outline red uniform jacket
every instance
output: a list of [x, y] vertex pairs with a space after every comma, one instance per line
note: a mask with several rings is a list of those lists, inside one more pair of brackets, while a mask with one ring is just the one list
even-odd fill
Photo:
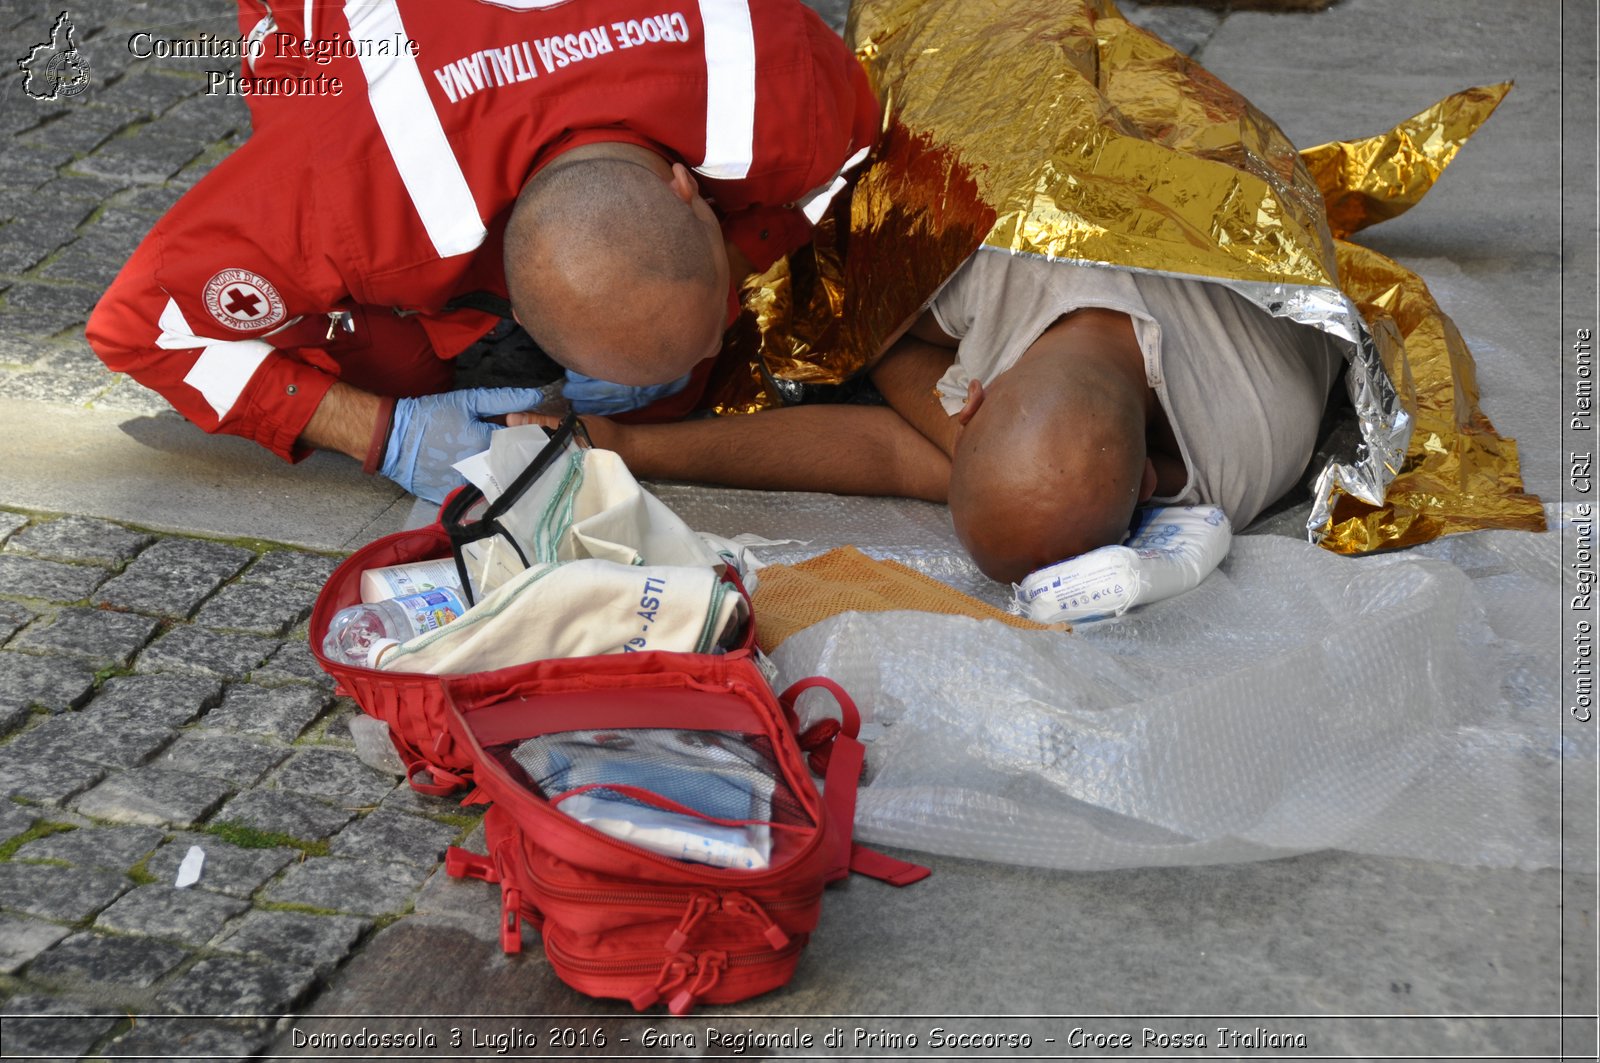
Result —
[[[401, 0], [318, 1], [310, 28], [261, 22], [262, 49], [244, 73], [300, 89], [295, 95], [250, 96], [255, 133], [158, 222], [99, 304], [88, 325], [88, 339], [105, 364], [156, 390], [201, 428], [249, 437], [290, 460], [304, 456], [296, 441], [339, 370], [325, 346], [332, 314], [344, 308], [418, 315], [436, 355], [452, 357], [493, 324], [481, 311], [445, 311], [452, 298], [476, 290], [505, 295], [500, 241], [509, 209], [529, 177], [561, 151], [596, 141], [635, 142], [690, 165], [733, 241], [759, 269], [808, 239], [809, 226], [798, 204], [829, 181], [877, 133], [878, 109], [854, 56], [814, 13], [794, 0], [502, 0], [496, 4]], [[301, 14], [296, 3], [279, 5], [279, 19]], [[247, 8], [242, 24], [264, 12]]]

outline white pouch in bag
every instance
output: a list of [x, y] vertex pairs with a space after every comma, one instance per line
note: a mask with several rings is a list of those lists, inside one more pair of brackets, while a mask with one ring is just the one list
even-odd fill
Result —
[[452, 622], [392, 647], [377, 662], [382, 670], [450, 674], [491, 670], [543, 659], [650, 650], [707, 653], [738, 631], [748, 617], [745, 599], [710, 566], [640, 566], [595, 559], [537, 564], [516, 574]]
[[1122, 615], [1132, 607], [1169, 598], [1198, 586], [1225, 557], [1231, 544], [1231, 524], [1218, 506], [1177, 506], [1144, 510], [1142, 521], [1123, 545], [1103, 547], [1036, 571], [1015, 586], [1011, 612], [1042, 623], [1061, 621], [1084, 622]]
[[[524, 569], [523, 556], [531, 564], [596, 558], [632, 565], [705, 566], [719, 569], [723, 561], [674, 512], [640, 485], [615, 452], [582, 448], [573, 438], [545, 470], [499, 518], [500, 525], [515, 539], [522, 552], [499, 536], [478, 541], [463, 551], [477, 597], [485, 596]], [[545, 429], [529, 424], [492, 433], [490, 450], [457, 464], [458, 469], [492, 504], [536, 458], [551, 437]]]

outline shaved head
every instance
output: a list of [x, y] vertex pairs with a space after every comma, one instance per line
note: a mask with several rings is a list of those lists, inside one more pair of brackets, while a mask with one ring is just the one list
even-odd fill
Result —
[[558, 160], [531, 180], [517, 200], [505, 235], [505, 267], [509, 293], [518, 320], [549, 355], [570, 370], [615, 383], [642, 386], [675, 380], [718, 349], [725, 319], [729, 281], [716, 218], [697, 195], [674, 189], [695, 186], [682, 167], [675, 168], [689, 184], [676, 187], [673, 167], [642, 149], [632, 149], [629, 157], [595, 156]]
[[1101, 546], [1121, 543], [1128, 529], [1134, 509], [1153, 487], [1153, 471], [1147, 480], [1144, 397], [1138, 382], [1101, 364], [1067, 357], [1025, 357], [995, 380], [958, 440], [951, 468], [949, 504], [957, 534], [981, 570], [992, 579], [1016, 584], [1032, 571]]

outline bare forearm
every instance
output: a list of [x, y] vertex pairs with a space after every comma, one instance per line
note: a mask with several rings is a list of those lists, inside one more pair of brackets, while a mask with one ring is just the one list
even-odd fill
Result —
[[953, 352], [908, 334], [902, 337], [872, 370], [871, 380], [895, 411], [945, 455], [953, 454], [957, 423], [944, 409], [935, 390], [936, 383], [948, 371], [954, 360]]
[[840, 494], [885, 495], [945, 501], [949, 475], [949, 459], [892, 410], [882, 407], [816, 405], [787, 408], [754, 414], [657, 425], [616, 426], [620, 435], [612, 442], [637, 477], [648, 479], [676, 480], [755, 489], [820, 491]]
[[366, 457], [374, 432], [382, 400], [377, 396], [337, 381], [323, 398], [301, 435], [301, 442], [313, 447], [339, 451], [361, 460]]

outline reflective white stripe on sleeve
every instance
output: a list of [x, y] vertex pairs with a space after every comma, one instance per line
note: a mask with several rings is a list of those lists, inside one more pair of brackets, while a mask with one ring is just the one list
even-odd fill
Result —
[[846, 160], [839, 173], [830, 184], [818, 189], [800, 201], [802, 212], [813, 225], [817, 224], [835, 197], [846, 186], [848, 179], [845, 175], [868, 155], [869, 148], [862, 148]]
[[158, 320], [162, 331], [156, 342], [157, 346], [167, 350], [202, 348], [200, 355], [184, 377], [184, 382], [198, 391], [220, 419], [228, 414], [258, 368], [273, 351], [273, 346], [261, 340], [224, 341], [194, 335], [176, 302], [170, 299]]
[[407, 191], [439, 256], [448, 257], [476, 250], [486, 239], [486, 229], [470, 188], [438, 118], [414, 56], [407, 49], [379, 48], [377, 42], [410, 39], [401, 21], [395, 0], [346, 0], [345, 11], [354, 41], [369, 43], [358, 56], [368, 85], [368, 97], [380, 130]]
[[706, 153], [696, 172], [713, 179], [739, 179], [747, 176], [753, 161], [756, 100], [756, 73], [755, 46], [748, 0], [698, 0], [703, 27], [707, 74]]

